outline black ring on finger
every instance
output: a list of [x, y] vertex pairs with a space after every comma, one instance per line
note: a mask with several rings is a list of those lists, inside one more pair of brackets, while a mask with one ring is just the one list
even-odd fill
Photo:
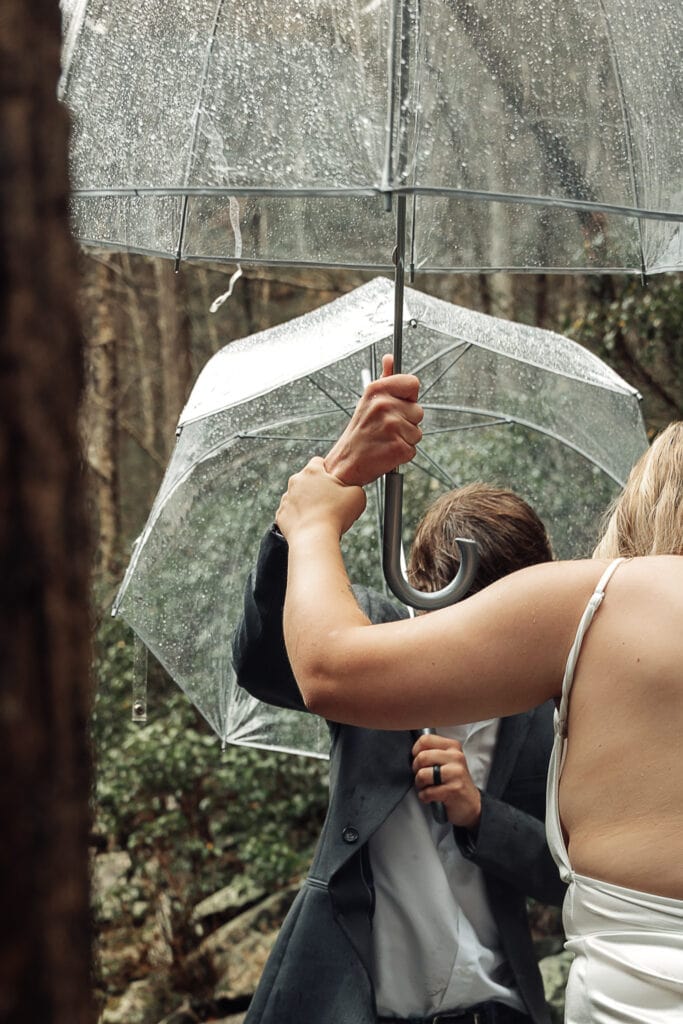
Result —
[[432, 767], [433, 775], [433, 786], [439, 786], [442, 784], [441, 773], [441, 766], [437, 764]]

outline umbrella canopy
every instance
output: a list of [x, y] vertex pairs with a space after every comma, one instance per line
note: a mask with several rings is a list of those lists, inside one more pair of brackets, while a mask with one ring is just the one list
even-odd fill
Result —
[[261, 0], [257, 4], [224, 0], [63, 0], [65, 38], [62, 93], [73, 115], [72, 168], [74, 230], [83, 242], [175, 258], [390, 268], [395, 226], [384, 211], [395, 194], [408, 195], [408, 265], [415, 270], [635, 270], [650, 273], [683, 268], [683, 79], [683, 11], [679, 0], [603, 0], [568, 4], [562, 0]]
[[[115, 607], [183, 689], [224, 741], [324, 755], [327, 747], [326, 728], [316, 717], [269, 708], [236, 688], [230, 660], [230, 637], [241, 610], [245, 577], [291, 473], [313, 455], [323, 453], [343, 429], [361, 392], [364, 371], [373, 372], [392, 337], [394, 308], [391, 282], [378, 278], [308, 315], [225, 346], [204, 367], [180, 419], [177, 445], [144, 530], [135, 547]], [[594, 355], [560, 335], [469, 311], [411, 290], [405, 290], [404, 357], [406, 369], [421, 376], [424, 437], [415, 460], [407, 469], [406, 540], [431, 497], [476, 479], [512, 488], [532, 503], [548, 525], [558, 557], [589, 556], [597, 534], [599, 517], [647, 444], [636, 392]], [[353, 580], [384, 589], [377, 540], [380, 516], [378, 491], [368, 487], [369, 509], [345, 539], [345, 557]]]

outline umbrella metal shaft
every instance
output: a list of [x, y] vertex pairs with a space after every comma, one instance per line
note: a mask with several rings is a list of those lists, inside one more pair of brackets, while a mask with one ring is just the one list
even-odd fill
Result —
[[406, 195], [398, 195], [396, 209], [396, 245], [394, 253], [395, 272], [394, 277], [394, 308], [393, 347], [394, 373], [402, 373], [403, 313], [405, 268], [406, 214]]
[[[420, 592], [410, 584], [401, 565], [403, 475], [396, 469], [386, 474], [385, 479], [383, 546], [383, 571], [388, 585], [396, 597], [406, 604], [422, 610], [432, 610], [448, 606], [466, 595], [473, 581], [478, 563], [476, 544], [472, 541], [458, 538], [456, 542], [460, 553], [460, 565], [456, 577], [448, 586], [436, 592], [426, 593]], [[396, 211], [396, 245], [394, 253], [395, 273], [393, 343], [394, 373], [401, 373], [402, 355], [406, 218], [406, 196], [398, 196]]]

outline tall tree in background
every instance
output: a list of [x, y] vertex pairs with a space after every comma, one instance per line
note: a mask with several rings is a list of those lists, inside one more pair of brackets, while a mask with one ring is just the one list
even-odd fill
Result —
[[120, 532], [120, 503], [118, 444], [119, 416], [117, 326], [116, 306], [111, 302], [110, 273], [108, 262], [103, 261], [93, 262], [93, 269], [83, 290], [83, 303], [89, 329], [85, 341], [85, 359], [86, 381], [82, 415], [85, 454], [90, 472], [90, 494], [97, 524], [98, 541], [96, 547], [99, 557], [95, 567], [107, 580], [116, 575], [120, 568], [117, 557], [117, 543]]
[[89, 705], [88, 548], [77, 424], [81, 387], [81, 340], [76, 310], [76, 267], [67, 221], [67, 120], [56, 99], [60, 41], [59, 0], [4, 0], [0, 20], [0, 512], [0, 818], [3, 827], [0, 848], [0, 1021], [4, 1024], [90, 1024], [95, 1019], [90, 992], [90, 945], [87, 845], [89, 814], [90, 760], [87, 740]]

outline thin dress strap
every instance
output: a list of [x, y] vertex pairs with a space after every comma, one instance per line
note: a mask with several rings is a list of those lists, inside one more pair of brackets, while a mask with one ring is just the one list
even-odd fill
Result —
[[575, 637], [567, 659], [563, 680], [561, 700], [557, 711], [556, 728], [562, 736], [566, 736], [567, 720], [569, 696], [574, 677], [577, 662], [585, 635], [599, 606], [604, 598], [606, 586], [617, 568], [626, 559], [621, 557], [612, 561], [601, 577], [586, 607], [579, 623]]
[[579, 655], [583, 640], [597, 609], [603, 600], [606, 586], [619, 564], [626, 559], [618, 558], [611, 563], [601, 577], [583, 613], [567, 660], [562, 687], [561, 701], [555, 712], [555, 733], [548, 771], [546, 811], [546, 830], [550, 851], [560, 869], [560, 875], [566, 883], [571, 881], [573, 873], [565, 843], [559, 812], [559, 782], [566, 754], [567, 721], [569, 696]]

